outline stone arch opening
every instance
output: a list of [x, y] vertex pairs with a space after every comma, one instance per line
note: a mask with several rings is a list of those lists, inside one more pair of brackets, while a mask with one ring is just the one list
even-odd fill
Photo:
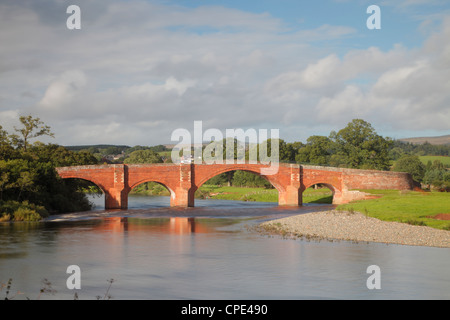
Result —
[[91, 206], [91, 209], [105, 209], [105, 197], [106, 193], [105, 188], [103, 185], [92, 180], [86, 178], [74, 177], [65, 177], [63, 179], [64, 183], [69, 184], [75, 184], [78, 191], [84, 195]]
[[198, 199], [215, 199], [249, 201], [260, 202], [278, 202], [279, 195], [279, 191], [284, 189], [275, 181], [255, 170], [239, 168], [229, 168], [215, 172], [209, 176], [204, 178], [196, 187], [194, 197]]
[[303, 190], [302, 195], [303, 203], [318, 204], [333, 204], [336, 197], [340, 197], [341, 191], [332, 185], [332, 184], [320, 182], [316, 182], [309, 185]]
[[170, 206], [170, 202], [175, 196], [174, 190], [164, 183], [153, 179], [148, 179], [136, 183], [130, 187], [128, 194], [128, 208], [142, 208], [155, 206], [157, 207], [162, 206], [166, 207]]

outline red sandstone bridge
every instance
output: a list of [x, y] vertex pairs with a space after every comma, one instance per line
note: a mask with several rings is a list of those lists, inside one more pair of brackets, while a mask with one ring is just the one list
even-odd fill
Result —
[[361, 197], [359, 192], [353, 189], [389, 189], [410, 190], [414, 188], [414, 183], [410, 175], [406, 173], [369, 170], [364, 170], [311, 166], [306, 166], [295, 164], [279, 164], [278, 170], [275, 174], [265, 175], [261, 173], [269, 169], [271, 165], [255, 164], [129, 164], [99, 165], [64, 167], [56, 168], [62, 179], [72, 178], [81, 179], [89, 181], [101, 188], [105, 195], [105, 209], [128, 209], [128, 194], [133, 188], [143, 183], [153, 181], [163, 185], [171, 192], [170, 206], [194, 207], [194, 192], [211, 178], [225, 172], [239, 170], [255, 173], [267, 179], [279, 192], [279, 206], [302, 206], [302, 192], [314, 184], [323, 184], [333, 191], [333, 204], [345, 203]]

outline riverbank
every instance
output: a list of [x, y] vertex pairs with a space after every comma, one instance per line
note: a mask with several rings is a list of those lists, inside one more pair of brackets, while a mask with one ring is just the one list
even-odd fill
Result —
[[424, 246], [450, 248], [450, 231], [436, 229], [432, 227], [411, 225], [404, 223], [383, 221], [355, 212], [350, 212], [333, 210], [329, 211], [314, 212], [265, 222], [258, 226], [258, 231], [267, 235], [280, 235], [287, 238], [299, 238], [315, 240], [341, 240], [359, 242], [376, 242], [390, 244], [395, 244], [417, 246]]

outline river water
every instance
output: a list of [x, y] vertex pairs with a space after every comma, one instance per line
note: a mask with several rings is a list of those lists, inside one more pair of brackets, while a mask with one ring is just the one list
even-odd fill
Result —
[[[276, 204], [213, 200], [196, 200], [196, 208], [179, 209], [169, 208], [169, 197], [154, 197], [130, 196], [129, 211], [106, 211], [102, 208], [103, 198], [92, 200], [100, 206], [90, 212], [53, 216], [40, 223], [0, 223], [0, 283], [4, 285], [0, 293], [1, 300], [6, 296], [6, 283], [12, 279], [8, 296], [17, 299], [74, 299], [75, 292], [79, 299], [92, 300], [107, 294], [113, 299], [259, 299], [450, 299], [450, 249], [338, 241], [326, 241], [290, 240], [258, 234], [249, 227], [265, 220], [331, 208], [328, 205], [286, 209], [278, 208]], [[81, 289], [69, 289], [65, 283], [71, 274], [66, 271], [71, 264], [79, 267]], [[373, 275], [366, 270], [371, 265], [378, 265], [380, 289], [368, 289], [367, 280]], [[47, 279], [47, 286], [42, 280]], [[45, 287], [45, 292], [38, 294]]]

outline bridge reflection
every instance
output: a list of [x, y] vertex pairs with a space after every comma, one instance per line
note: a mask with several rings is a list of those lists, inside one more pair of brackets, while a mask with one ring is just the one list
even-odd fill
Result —
[[209, 233], [214, 231], [214, 229], [208, 226], [197, 219], [190, 217], [151, 218], [139, 218], [117, 217], [113, 217], [109, 218], [104, 218], [102, 223], [96, 226], [95, 229], [99, 231], [107, 231], [120, 233], [130, 231], [149, 231], [157, 233], [176, 234], [205, 233]]

